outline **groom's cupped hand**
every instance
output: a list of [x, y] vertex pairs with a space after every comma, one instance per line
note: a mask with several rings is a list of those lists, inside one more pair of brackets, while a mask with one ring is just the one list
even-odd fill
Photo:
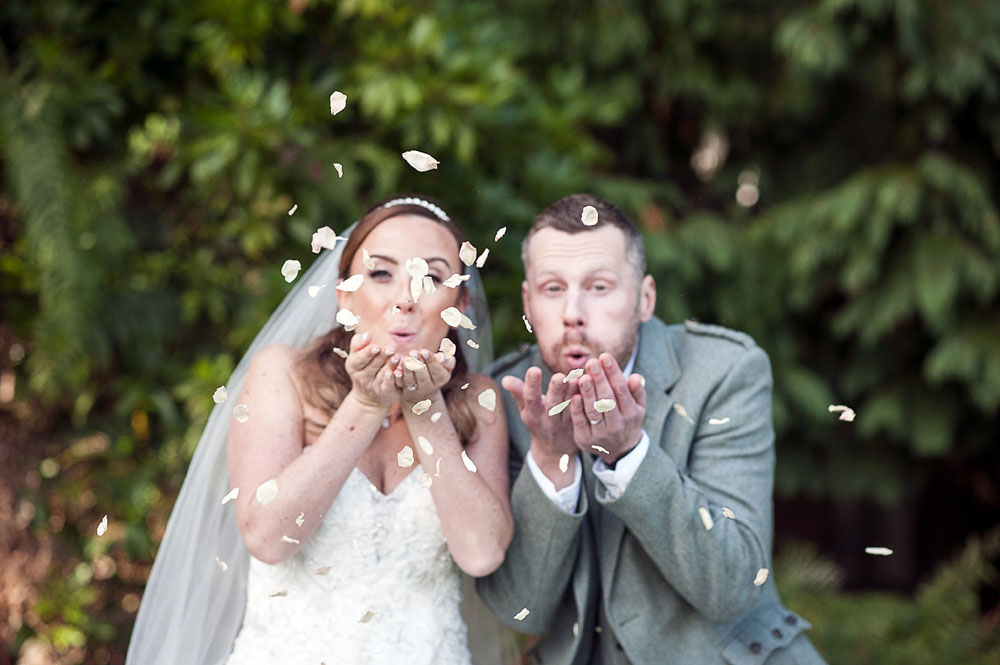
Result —
[[[549, 415], [550, 410], [567, 400], [577, 391], [577, 379], [572, 379], [564, 383], [565, 374], [555, 373], [551, 378], [546, 392], [542, 394], [542, 370], [537, 367], [529, 367], [523, 380], [513, 376], [503, 377], [501, 384], [513, 397], [518, 408], [520, 417], [531, 436], [531, 455], [544, 474], [559, 488], [569, 485], [575, 476], [574, 470], [577, 448], [573, 434], [573, 426], [567, 408], [554, 415]], [[567, 454], [572, 462], [565, 472], [559, 469], [559, 459]]]
[[[568, 411], [572, 422], [573, 438], [577, 447], [585, 453], [600, 455], [608, 466], [614, 466], [618, 459], [633, 449], [641, 439], [642, 425], [646, 410], [646, 396], [643, 378], [638, 373], [625, 377], [612, 355], [603, 352], [598, 358], [588, 360], [585, 366], [585, 374], [579, 379], [578, 394], [574, 395]], [[599, 411], [596, 405], [601, 400], [614, 400], [614, 408], [608, 411]]]

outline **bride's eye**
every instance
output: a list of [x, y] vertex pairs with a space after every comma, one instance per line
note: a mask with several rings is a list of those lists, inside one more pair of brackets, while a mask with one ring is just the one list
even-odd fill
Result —
[[382, 269], [377, 269], [369, 271], [369, 277], [373, 280], [377, 282], [381, 281], [385, 281], [391, 278], [391, 274], [389, 271]]
[[441, 277], [440, 277], [436, 274], [431, 273], [429, 275], [435, 285], [436, 286], [437, 286], [441, 285], [443, 281]]

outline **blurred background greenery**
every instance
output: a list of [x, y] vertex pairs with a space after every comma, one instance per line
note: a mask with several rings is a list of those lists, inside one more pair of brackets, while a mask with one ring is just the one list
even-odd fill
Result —
[[[399, 191], [425, 192], [442, 200], [478, 247], [492, 248], [485, 275], [499, 351], [530, 339], [520, 322], [518, 243], [538, 209], [569, 192], [592, 191], [624, 207], [643, 227], [662, 319], [694, 318], [750, 332], [773, 358], [778, 439], [776, 575], [787, 603], [814, 623], [813, 640], [833, 665], [1000, 663], [998, 419], [1000, 408], [1000, 4], [994, 0], [591, 0], [587, 1], [181, 0], [7, 2], [0, 4], [0, 645], [0, 663], [121, 663], [142, 588], [177, 490], [219, 386], [288, 287], [278, 270], [287, 257], [310, 262], [309, 235], [320, 225], [342, 230], [374, 200]], [[437, 172], [415, 173], [398, 155], [409, 148], [430, 152], [442, 162]], [[855, 423], [838, 422], [826, 407], [844, 403], [858, 411]], [[332, 118], [327, 97], [336, 89], [348, 94], [347, 110]], [[866, 545], [892, 546], [891, 558], [867, 556]], [[94, 530], [105, 513], [112, 525], [101, 539]]]

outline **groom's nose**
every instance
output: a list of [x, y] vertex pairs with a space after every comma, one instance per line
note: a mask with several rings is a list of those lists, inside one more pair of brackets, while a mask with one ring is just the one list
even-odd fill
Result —
[[585, 309], [582, 300], [583, 295], [581, 291], [576, 289], [568, 289], [563, 300], [563, 306], [562, 317], [565, 328], [579, 328], [584, 326], [586, 322]]

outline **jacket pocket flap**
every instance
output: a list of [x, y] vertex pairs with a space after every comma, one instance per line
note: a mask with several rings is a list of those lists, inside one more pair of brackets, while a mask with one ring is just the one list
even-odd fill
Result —
[[786, 646], [802, 631], [811, 628], [811, 624], [797, 614], [786, 609], [780, 605], [774, 604], [759, 608], [741, 622], [723, 648], [721, 654], [724, 661], [730, 665], [762, 665], [774, 650]]

